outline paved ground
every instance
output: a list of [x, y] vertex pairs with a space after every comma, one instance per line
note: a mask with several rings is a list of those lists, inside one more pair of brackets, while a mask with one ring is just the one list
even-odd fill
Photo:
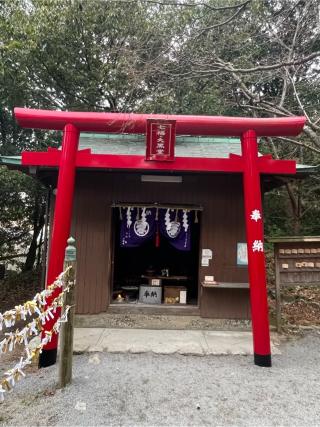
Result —
[[[202, 356], [209, 355], [237, 354], [244, 355], [253, 353], [252, 336], [252, 332], [230, 331], [212, 331], [190, 330], [165, 330], [131, 329], [87, 328], [75, 328], [74, 350], [77, 352], [93, 352], [106, 351], [114, 353], [142, 353], [149, 352], [159, 354], [169, 354], [198, 355]], [[276, 334], [272, 334], [272, 350], [273, 354], [279, 354], [279, 339]]]
[[120, 426], [259, 426], [271, 425], [302, 426], [320, 426], [320, 384], [319, 380], [320, 362], [320, 335], [313, 333], [299, 340], [281, 344], [281, 355], [273, 356], [273, 368], [260, 368], [253, 365], [251, 356], [203, 356], [161, 355], [148, 353], [136, 354], [93, 353], [74, 356], [74, 379], [72, 384], [63, 391], [54, 389], [57, 376], [56, 366], [29, 373], [27, 378], [19, 383], [14, 392], [6, 397], [6, 401], [0, 407], [0, 425], [22, 425], [26, 426], [47, 425], [70, 426], [74, 425], [93, 426], [105, 425]]

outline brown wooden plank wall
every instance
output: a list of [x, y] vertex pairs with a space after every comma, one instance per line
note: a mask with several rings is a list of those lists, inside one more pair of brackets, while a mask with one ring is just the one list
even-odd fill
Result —
[[[111, 260], [111, 205], [113, 201], [146, 203], [151, 202], [202, 205], [204, 209], [202, 215], [201, 247], [213, 249], [213, 259], [208, 267], [200, 267], [199, 281], [204, 280], [204, 275], [214, 275], [217, 280], [227, 282], [247, 282], [247, 268], [236, 266], [236, 242], [245, 242], [243, 196], [242, 198], [242, 180], [240, 175], [183, 175], [183, 183], [142, 183], [139, 174], [99, 172], [81, 172], [77, 173], [72, 233], [76, 236], [78, 254], [77, 309], [78, 313], [97, 313], [105, 311], [109, 303], [110, 292]], [[248, 307], [236, 310], [233, 302], [228, 309], [228, 299], [233, 300], [232, 290], [224, 296], [225, 304], [224, 317], [246, 317]], [[210, 301], [214, 295], [204, 292], [207, 302], [206, 309], [201, 313], [206, 316], [215, 317], [215, 313], [210, 310]], [[224, 314], [219, 313], [219, 318]]]

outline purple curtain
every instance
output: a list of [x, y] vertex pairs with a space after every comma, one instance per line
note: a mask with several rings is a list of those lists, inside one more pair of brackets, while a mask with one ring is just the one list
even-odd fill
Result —
[[152, 238], [155, 234], [156, 229], [155, 218], [156, 208], [121, 208], [121, 214], [122, 216], [120, 232], [120, 246], [129, 248], [138, 247], [144, 243]]
[[172, 246], [181, 251], [191, 251], [191, 213], [180, 210], [172, 209], [160, 209], [160, 229], [161, 235], [165, 237], [169, 242]]
[[121, 215], [122, 217], [120, 231], [120, 243], [121, 247], [131, 248], [138, 247], [154, 237], [158, 226], [161, 234], [172, 246], [181, 251], [191, 251], [191, 237], [192, 213], [184, 211], [180, 209], [167, 209], [159, 208], [157, 213], [157, 208], [121, 208]]

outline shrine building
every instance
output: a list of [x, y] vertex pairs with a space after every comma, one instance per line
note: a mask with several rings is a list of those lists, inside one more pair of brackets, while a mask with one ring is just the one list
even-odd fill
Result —
[[[305, 119], [301, 117], [266, 119], [220, 117], [147, 115], [114, 113], [84, 113], [34, 110], [15, 108], [15, 117], [22, 127], [47, 129], [63, 131], [62, 149], [49, 148], [47, 152], [23, 152], [20, 167], [40, 180], [50, 191], [50, 226], [49, 251], [47, 259], [47, 281], [48, 285], [61, 272], [66, 241], [71, 234], [76, 240], [77, 256], [77, 276], [76, 309], [77, 314], [118, 313], [130, 313], [198, 315], [205, 318], [240, 319], [252, 319], [255, 363], [264, 366], [271, 366], [271, 360], [263, 240], [263, 215], [261, 197], [265, 192], [281, 184], [286, 177], [298, 176], [306, 172], [305, 168], [297, 168], [294, 160], [273, 160], [270, 155], [259, 155], [257, 145], [258, 138], [265, 136], [296, 136], [301, 132]], [[56, 351], [53, 344], [47, 351]]]

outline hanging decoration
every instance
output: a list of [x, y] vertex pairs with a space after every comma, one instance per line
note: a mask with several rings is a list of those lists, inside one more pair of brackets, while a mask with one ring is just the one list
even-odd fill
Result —
[[[197, 210], [181, 208], [176, 207], [172, 208], [133, 206], [124, 206], [120, 208], [120, 219], [121, 223], [120, 230], [120, 243], [121, 247], [132, 248], [141, 246], [145, 242], [153, 238], [155, 239], [155, 247], [160, 247], [160, 235], [167, 240], [174, 247], [179, 250], [186, 251], [191, 250], [191, 225], [198, 222]], [[122, 213], [122, 209], [126, 213], [124, 217]], [[194, 212], [194, 221], [193, 218], [193, 210]]]
[[[19, 362], [11, 369], [4, 373], [4, 378], [0, 382], [0, 404], [4, 399], [4, 392], [11, 391], [16, 384], [19, 380], [26, 376], [23, 371], [27, 365], [30, 365], [39, 355], [42, 351], [43, 347], [50, 342], [52, 337], [53, 333], [60, 333], [61, 324], [68, 321], [68, 313], [72, 306], [66, 306], [63, 314], [57, 321], [54, 325], [51, 331], [45, 331], [45, 337], [41, 339], [41, 343], [31, 351], [27, 344], [25, 344], [25, 349], [26, 357], [21, 357]], [[28, 337], [35, 336], [40, 334], [42, 328], [40, 326], [38, 329], [34, 329], [35, 332], [31, 335], [28, 335]], [[13, 347], [9, 346], [6, 351], [12, 351]]]
[[[0, 343], [0, 353], [12, 352], [16, 345], [24, 345], [25, 357], [21, 357], [19, 362], [11, 369], [4, 373], [4, 378], [0, 380], [0, 402], [4, 401], [4, 394], [12, 389], [19, 380], [25, 377], [24, 368], [31, 363], [42, 352], [42, 348], [50, 342], [54, 333], [60, 333], [61, 324], [68, 321], [68, 314], [71, 306], [64, 307], [64, 301], [65, 294], [68, 293], [75, 282], [64, 283], [63, 277], [71, 267], [69, 267], [62, 273], [61, 273], [54, 283], [38, 294], [31, 300], [22, 305], [17, 306], [13, 309], [0, 314], [0, 328], [10, 328], [19, 320], [26, 320], [27, 316], [36, 315], [36, 317], [23, 328], [19, 330], [4, 333], [5, 338]], [[51, 331], [45, 331], [45, 335], [38, 346], [31, 350], [29, 347], [29, 340], [42, 332], [43, 326], [49, 318], [52, 318], [58, 307], [64, 308], [64, 312], [60, 318], [55, 323]], [[44, 309], [45, 299], [57, 288], [61, 288], [61, 292], [52, 302], [48, 308]]]
[[36, 294], [32, 300], [26, 302], [22, 305], [15, 306], [15, 308], [0, 314], [0, 331], [4, 328], [9, 328], [15, 325], [16, 322], [22, 320], [26, 320], [27, 316], [36, 315], [45, 323], [44, 316], [52, 316], [52, 310], [54, 313], [56, 309], [54, 300], [52, 304], [47, 311], [43, 312], [42, 309], [46, 304], [46, 300], [53, 292], [57, 288], [63, 288], [64, 286], [63, 280], [64, 276], [70, 268], [67, 268], [64, 272], [60, 274], [54, 283], [39, 293]]
[[188, 226], [191, 222], [191, 213], [183, 210], [175, 209], [170, 209], [164, 210], [160, 209], [160, 231], [162, 236], [167, 239], [172, 246], [179, 250], [184, 251], [191, 251], [191, 228]]
[[[150, 240], [154, 236], [156, 227], [155, 220], [155, 214], [156, 208], [151, 208], [153, 209], [143, 207], [140, 214], [140, 208], [131, 207], [127, 209], [126, 219], [121, 221], [120, 232], [120, 243], [121, 247], [125, 247], [129, 248], [138, 247], [144, 242]], [[135, 221], [132, 221], [132, 218], [135, 218]]]
[[141, 219], [139, 219], [139, 208], [137, 208], [138, 213], [137, 214], [137, 218], [134, 224], [134, 231], [136, 235], [140, 237], [144, 237], [148, 235], [150, 228], [150, 226], [146, 218], [146, 208], [143, 208], [142, 210]]
[[[181, 227], [181, 223], [178, 220], [178, 209], [175, 210], [171, 209], [167, 209], [165, 215], [165, 227], [167, 235], [171, 238], [176, 238], [180, 232]], [[170, 212], [175, 212], [174, 220], [172, 222]]]
[[129, 206], [127, 209], [126, 215], [127, 221], [127, 228], [131, 229], [130, 228], [132, 223], [131, 216], [131, 209], [133, 209]]
[[183, 212], [183, 222], [182, 220], [183, 227], [185, 231], [186, 232], [187, 232], [189, 227], [187, 210], [184, 209]]

